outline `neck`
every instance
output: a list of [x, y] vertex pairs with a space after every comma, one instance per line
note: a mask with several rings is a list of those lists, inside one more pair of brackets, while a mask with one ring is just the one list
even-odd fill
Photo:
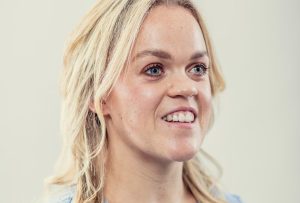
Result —
[[109, 203], [118, 203], [125, 202], [138, 203], [136, 202], [151, 203], [163, 202], [166, 203], [194, 203], [196, 202], [189, 190], [185, 185], [182, 178], [183, 166], [183, 162], [174, 162], [162, 164], [162, 163], [143, 156], [138, 155], [131, 150], [124, 150], [119, 144], [117, 150], [112, 146], [109, 147], [108, 157], [106, 169], [106, 177], [104, 194]]

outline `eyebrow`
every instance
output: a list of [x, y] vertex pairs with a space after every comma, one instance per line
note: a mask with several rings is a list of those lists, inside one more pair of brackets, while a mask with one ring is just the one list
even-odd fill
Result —
[[[171, 54], [168, 53], [168, 52], [158, 49], [154, 49], [150, 50], [145, 50], [138, 53], [133, 57], [133, 61], [137, 60], [136, 59], [148, 56], [153, 56], [164, 59], [171, 60], [172, 58]], [[190, 57], [190, 60], [198, 59], [199, 58], [203, 58], [204, 56], [208, 56], [207, 51], [199, 51], [195, 53]]]

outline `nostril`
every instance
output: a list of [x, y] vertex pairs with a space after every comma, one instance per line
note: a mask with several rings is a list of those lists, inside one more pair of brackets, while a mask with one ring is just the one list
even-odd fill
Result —
[[195, 87], [190, 87], [192, 88], [181, 89], [177, 89], [172, 91], [171, 90], [169, 95], [172, 97], [192, 97], [198, 95], [198, 91]]

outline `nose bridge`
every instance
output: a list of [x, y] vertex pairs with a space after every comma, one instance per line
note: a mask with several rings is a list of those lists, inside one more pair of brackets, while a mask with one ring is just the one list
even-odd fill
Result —
[[185, 97], [194, 96], [198, 94], [198, 91], [196, 87], [196, 82], [189, 77], [186, 73], [185, 71], [177, 70], [173, 72], [172, 72], [171, 76], [169, 80], [169, 86], [168, 88], [169, 96], [173, 97], [177, 96], [181, 96]]

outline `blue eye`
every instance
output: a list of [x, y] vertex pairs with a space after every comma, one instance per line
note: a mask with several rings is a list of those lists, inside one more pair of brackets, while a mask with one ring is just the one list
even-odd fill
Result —
[[160, 64], [153, 64], [148, 67], [147, 68], [145, 72], [146, 74], [152, 77], [156, 77], [160, 76], [163, 72], [162, 67]]
[[194, 66], [191, 70], [192, 73], [196, 75], [202, 76], [206, 74], [207, 73], [207, 69], [208, 69], [205, 64], [198, 64]]

